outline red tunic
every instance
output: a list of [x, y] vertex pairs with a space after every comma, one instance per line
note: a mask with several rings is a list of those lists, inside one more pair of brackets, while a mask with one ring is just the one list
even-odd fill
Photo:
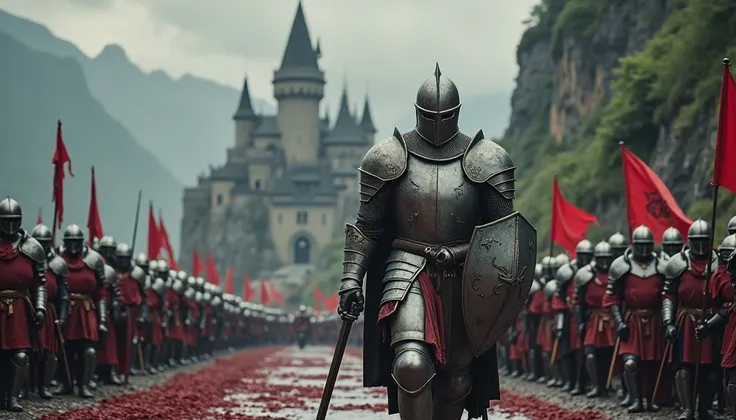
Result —
[[[669, 295], [664, 296], [678, 306], [676, 324], [678, 328], [678, 346], [682, 347], [677, 349], [683, 363], [698, 364], [698, 356], [699, 346], [702, 346], [700, 364], [707, 364], [714, 363], [714, 357], [713, 337], [709, 336], [700, 342], [695, 339], [695, 327], [703, 318], [702, 310], [704, 302], [705, 273], [706, 261], [691, 260], [689, 269], [680, 276], [677, 296]], [[675, 346], [674, 345], [669, 354], [669, 361], [673, 363]]]
[[167, 338], [178, 341], [184, 341], [185, 336], [184, 331], [184, 326], [181, 318], [180, 297], [178, 293], [171, 289], [167, 289], [165, 293], [165, 307], [167, 311], [171, 311], [172, 315], [171, 319], [169, 322], [167, 334]]
[[133, 339], [138, 334], [137, 325], [137, 320], [140, 314], [141, 306], [143, 299], [139, 285], [136, 279], [132, 278], [128, 272], [117, 271], [120, 291], [120, 299], [124, 310], [127, 314], [125, 321], [126, 325], [125, 343], [120, 343], [119, 352], [118, 356], [122, 374], [128, 374], [134, 353], [132, 347]]
[[665, 343], [661, 313], [661, 296], [664, 283], [664, 278], [660, 273], [646, 278], [642, 278], [630, 273], [624, 279], [618, 281], [624, 281], [624, 295], [622, 300], [619, 296], [605, 294], [602, 305], [607, 309], [614, 305], [626, 305], [625, 321], [629, 327], [630, 335], [628, 341], [620, 341], [618, 355], [633, 355], [644, 361], [660, 361], [664, 352]]
[[725, 369], [736, 367], [736, 313], [734, 313], [734, 292], [730, 276], [727, 271], [725, 265], [720, 265], [713, 275], [709, 284], [711, 301], [714, 312], [721, 310], [729, 315], [727, 324], [723, 334], [721, 350], [721, 367]]
[[186, 335], [186, 342], [189, 347], [196, 347], [199, 338], [198, 321], [200, 317], [200, 309], [198, 304], [193, 300], [186, 299], [186, 303], [191, 313], [191, 316], [193, 320], [191, 325], [187, 328]]
[[163, 320], [161, 309], [161, 299], [158, 294], [154, 290], [150, 289], [147, 292], [147, 302], [149, 309], [150, 322], [148, 332], [146, 336], [146, 340], [156, 347], [162, 344], [164, 335], [162, 326]]
[[39, 332], [40, 345], [43, 350], [51, 353], [55, 353], [59, 350], [59, 346], [57, 328], [56, 324], [57, 316], [54, 304], [55, 299], [58, 292], [58, 287], [56, 275], [51, 271], [47, 269], [45, 273], [47, 293], [46, 311], [44, 324]]
[[521, 321], [522, 317], [520, 313], [517, 319], [515, 328], [516, 334], [516, 344], [509, 344], [509, 359], [513, 361], [517, 361], [522, 359], [523, 355], [529, 350], [529, 338], [528, 334], [522, 331], [522, 323]]
[[205, 328], [200, 331], [200, 337], [207, 339], [213, 335], [214, 327], [213, 321], [214, 319], [214, 311], [212, 307], [209, 303], [205, 303], [202, 307], [203, 312], [205, 317], [206, 317]]
[[585, 286], [585, 299], [583, 304], [587, 312], [587, 317], [584, 341], [584, 346], [588, 346], [599, 348], [614, 347], [616, 335], [614, 323], [607, 308], [603, 308], [603, 300], [606, 292], [608, 281], [608, 274], [596, 272], [596, 277]]
[[544, 352], [550, 352], [553, 350], [554, 340], [553, 336], [555, 323], [554, 311], [552, 309], [549, 303], [545, 301], [543, 304], [541, 314], [542, 318], [537, 333], [537, 343]]
[[107, 287], [98, 286], [97, 279], [93, 270], [84, 264], [81, 258], [73, 259], [67, 255], [63, 256], [68, 266], [69, 270], [68, 284], [70, 297], [69, 313], [65, 332], [65, 339], [72, 341], [77, 340], [98, 341], [98, 321], [94, 302], [107, 297]]
[[530, 313], [534, 315], [542, 315], [544, 310], [545, 302], [545, 298], [543, 293], [543, 289], [541, 289], [531, 295], [528, 308]]
[[31, 330], [32, 314], [34, 310], [30, 301], [30, 290], [34, 285], [35, 280], [34, 271], [34, 264], [32, 260], [13, 246], [11, 242], [0, 238], [0, 350], [32, 349]]

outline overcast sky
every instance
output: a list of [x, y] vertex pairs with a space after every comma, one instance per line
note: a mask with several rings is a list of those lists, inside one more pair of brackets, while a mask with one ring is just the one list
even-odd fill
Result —
[[[443, 73], [455, 81], [463, 98], [478, 93], [511, 92], [516, 74], [515, 48], [523, 29], [523, 24], [536, 0], [303, 0], [307, 22], [314, 43], [319, 37], [323, 56], [320, 63], [328, 79], [326, 102], [334, 116], [343, 80], [347, 78], [351, 102], [361, 105], [366, 91], [370, 94], [375, 119], [382, 132], [390, 130], [383, 127], [413, 109], [414, 96], [420, 83], [432, 74], [435, 61], [439, 61]], [[273, 70], [279, 66], [298, 0], [0, 0], [0, 8], [43, 24], [58, 36], [70, 40], [90, 56], [98, 54], [106, 44], [115, 43], [123, 47], [132, 61], [147, 71], [161, 69], [176, 77], [189, 73], [240, 88], [243, 76], [248, 74], [252, 95], [271, 100]]]

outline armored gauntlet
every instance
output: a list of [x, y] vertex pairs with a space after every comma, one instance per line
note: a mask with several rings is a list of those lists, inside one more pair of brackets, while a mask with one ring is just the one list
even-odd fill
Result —
[[677, 328], [675, 325], [675, 304], [669, 299], [665, 298], [662, 302], [662, 313], [663, 323], [665, 327], [665, 336], [668, 341], [672, 342], [676, 341], [677, 337]]
[[367, 271], [368, 265], [377, 245], [368, 238], [355, 226], [351, 224], [346, 224], [346, 235], [344, 253], [344, 267], [339, 290], [340, 300], [339, 308], [342, 317], [357, 317], [363, 309], [364, 301], [362, 290], [363, 283], [363, 279]]

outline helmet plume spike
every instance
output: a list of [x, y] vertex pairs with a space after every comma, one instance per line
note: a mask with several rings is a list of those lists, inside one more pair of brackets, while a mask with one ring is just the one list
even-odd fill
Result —
[[437, 61], [434, 73], [436, 86], [436, 99], [437, 107], [436, 112], [434, 116], [436, 143], [437, 145], [441, 144], [441, 133], [440, 135], [442, 118], [441, 111], [440, 84], [440, 78], [442, 74], [439, 65]]

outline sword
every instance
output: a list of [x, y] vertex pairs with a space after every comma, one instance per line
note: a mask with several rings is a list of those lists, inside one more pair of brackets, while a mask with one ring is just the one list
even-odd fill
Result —
[[315, 420], [325, 420], [334, 388], [350, 333], [353, 323], [357, 319], [349, 318], [343, 319], [338, 335], [333, 357], [322, 395], [317, 415]]
[[70, 369], [63, 338], [61, 328], [57, 321], [55, 324], [58, 337], [60, 344], [65, 370], [68, 382], [71, 387], [74, 385], [71, 378]]

